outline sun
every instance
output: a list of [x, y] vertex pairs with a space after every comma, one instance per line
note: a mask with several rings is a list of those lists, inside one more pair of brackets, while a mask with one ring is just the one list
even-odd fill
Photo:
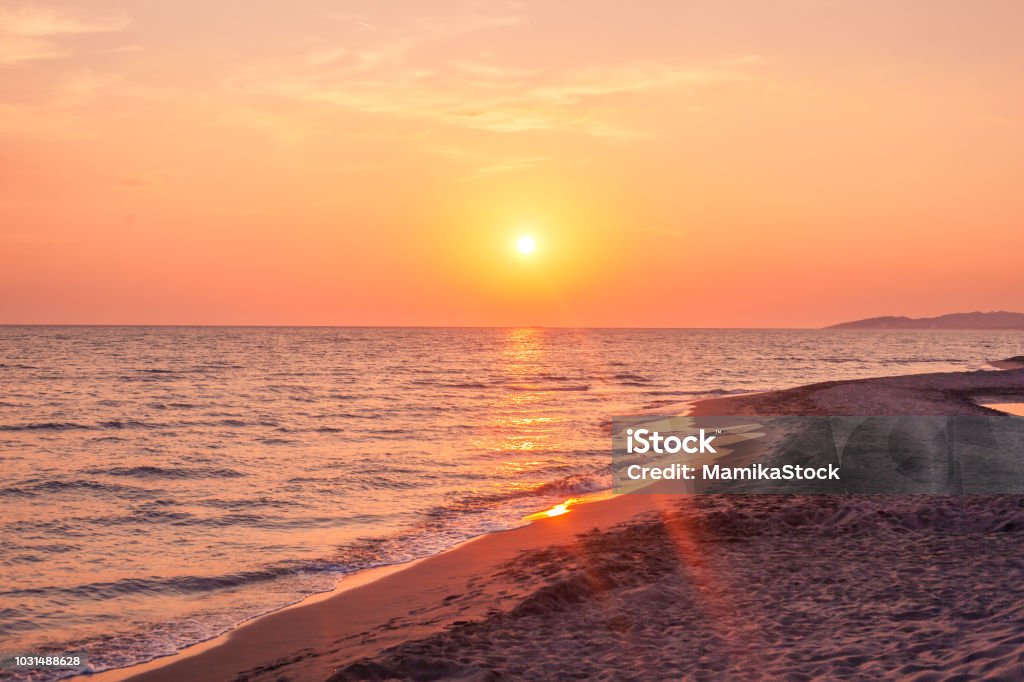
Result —
[[531, 236], [525, 235], [520, 237], [517, 243], [517, 248], [520, 253], [527, 255], [533, 252], [536, 247], [536, 240]]

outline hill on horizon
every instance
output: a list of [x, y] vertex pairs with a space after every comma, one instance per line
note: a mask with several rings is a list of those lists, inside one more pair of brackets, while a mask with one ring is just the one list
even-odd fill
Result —
[[825, 327], [825, 329], [925, 329], [1024, 330], [1024, 313], [1002, 311], [984, 312], [954, 313], [928, 318], [912, 318], [904, 316], [883, 316], [842, 323]]

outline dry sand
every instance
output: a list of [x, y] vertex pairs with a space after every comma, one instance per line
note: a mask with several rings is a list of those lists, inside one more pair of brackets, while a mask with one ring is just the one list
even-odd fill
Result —
[[1024, 556], [1024, 512], [1017, 499], [898, 498], [879, 503], [855, 498], [762, 496], [745, 498], [691, 497], [669, 512], [644, 515], [610, 532], [586, 534], [566, 545], [525, 553], [484, 584], [532, 584], [535, 590], [513, 607], [473, 623], [465, 623], [342, 668], [331, 680], [438, 679], [762, 680], [863, 679], [902, 677], [921, 680], [1004, 675], [1004, 679], [1019, 679], [1024, 670]]
[[[271, 614], [235, 631], [220, 644], [132, 678], [142, 680], [605, 679], [609, 680], [912, 679], [1024, 679], [1024, 499], [1018, 497], [712, 496], [675, 497], [628, 495], [575, 508], [568, 514], [479, 539], [373, 582], [311, 605]], [[1024, 400], [1024, 369], [827, 383], [785, 391], [701, 402], [694, 412], [705, 415], [752, 414], [777, 415], [994, 414], [973, 401]]]
[[927, 374], [820, 383], [781, 391], [728, 397], [701, 401], [690, 414], [697, 415], [749, 415], [770, 416], [777, 415], [835, 416], [932, 415], [940, 416], [961, 415], [991, 415], [999, 413], [977, 403], [1019, 400], [1024, 394], [1024, 368], [1004, 371], [983, 371]]

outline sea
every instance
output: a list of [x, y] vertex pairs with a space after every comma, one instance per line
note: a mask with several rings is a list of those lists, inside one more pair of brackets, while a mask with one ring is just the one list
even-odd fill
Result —
[[[1024, 332], [678, 329], [100, 327], [4, 326], [0, 328], [0, 570], [0, 651], [9, 653], [84, 652], [93, 671], [145, 662], [218, 635], [246, 620], [329, 590], [356, 571], [427, 557], [481, 534], [524, 524], [524, 516], [610, 487], [610, 423], [613, 415], [682, 414], [694, 400], [833, 380], [938, 371], [991, 369], [987, 361], [1024, 354]], [[39, 670], [31, 679], [55, 679], [66, 673]]]

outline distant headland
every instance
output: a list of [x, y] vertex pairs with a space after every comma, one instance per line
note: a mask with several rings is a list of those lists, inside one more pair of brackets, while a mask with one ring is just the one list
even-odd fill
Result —
[[1017, 329], [1024, 330], [1024, 313], [995, 311], [986, 312], [953, 313], [935, 317], [923, 318], [911, 318], [904, 316], [883, 316], [831, 325], [825, 329], [950, 329], [973, 330], [996, 330]]

